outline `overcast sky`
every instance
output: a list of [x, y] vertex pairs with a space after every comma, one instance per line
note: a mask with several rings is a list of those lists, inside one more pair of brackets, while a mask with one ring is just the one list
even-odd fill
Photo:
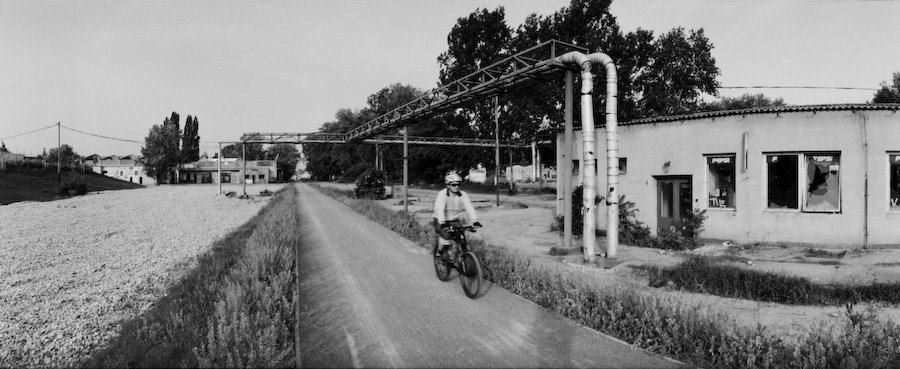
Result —
[[[531, 12], [546, 16], [569, 4], [564, 0], [341, 0], [259, 1], [44, 1], [0, 0], [0, 137], [11, 152], [33, 155], [57, 145], [57, 127], [23, 135], [20, 134], [62, 122], [62, 140], [83, 155], [137, 154], [151, 126], [160, 123], [174, 111], [182, 115], [199, 117], [202, 152], [216, 152], [215, 142], [237, 140], [243, 132], [315, 132], [341, 108], [362, 109], [369, 95], [397, 81], [426, 90], [436, 87], [438, 72], [437, 56], [446, 49], [446, 36], [456, 20], [479, 8], [506, 7], [507, 23], [515, 29]], [[661, 34], [679, 25], [689, 29], [703, 28], [713, 44], [722, 86], [795, 86], [874, 88], [900, 70], [900, 3], [895, 1], [677, 0], [617, 0], [611, 9], [625, 32], [641, 27]], [[826, 89], [722, 89], [723, 97], [762, 92], [770, 97], [782, 97], [789, 104], [865, 103], [875, 91]], [[64, 127], [102, 136], [139, 142], [120, 141], [74, 132]]]

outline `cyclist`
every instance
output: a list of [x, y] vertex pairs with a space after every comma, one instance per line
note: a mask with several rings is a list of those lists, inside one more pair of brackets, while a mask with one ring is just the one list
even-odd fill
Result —
[[451, 172], [445, 176], [446, 189], [443, 189], [438, 192], [434, 203], [433, 226], [438, 236], [438, 246], [435, 252], [438, 256], [442, 255], [444, 248], [450, 244], [450, 236], [449, 231], [451, 225], [458, 226], [464, 225], [460, 217], [464, 212], [468, 215], [467, 220], [472, 222], [472, 225], [476, 227], [482, 227], [481, 223], [478, 221], [476, 212], [467, 193], [460, 189], [461, 178], [456, 172]]

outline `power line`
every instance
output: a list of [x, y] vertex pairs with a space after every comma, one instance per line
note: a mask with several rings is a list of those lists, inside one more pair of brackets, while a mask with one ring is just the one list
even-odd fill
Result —
[[137, 141], [133, 140], [117, 138], [100, 135], [82, 131], [72, 128], [65, 126], [61, 126], [61, 127], [66, 129], [72, 131], [88, 135], [102, 138], [107, 139], [120, 141], [129, 142], [140, 144], [142, 144], [142, 142]]
[[37, 129], [27, 132], [11, 136], [4, 137], [0, 139], [5, 140], [11, 138], [17, 137], [32, 133], [51, 128], [57, 126], [57, 124], [52, 124], [52, 125], [42, 128]]
[[872, 88], [850, 87], [834, 87], [812, 86], [723, 86], [718, 89], [781, 89], [832, 89], [855, 90], [862, 90], [877, 91], [880, 89]]

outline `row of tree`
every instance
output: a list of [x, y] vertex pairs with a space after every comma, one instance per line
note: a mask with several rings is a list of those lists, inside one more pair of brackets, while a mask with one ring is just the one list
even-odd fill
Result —
[[[187, 116], [183, 131], [180, 124], [180, 115], [176, 112], [172, 112], [170, 116], [165, 118], [162, 124], [152, 126], [147, 137], [141, 151], [142, 156], [141, 160], [148, 175], [156, 179], [157, 183], [167, 182], [171, 170], [181, 164], [195, 162], [201, 159], [200, 148], [199, 121], [197, 117]], [[243, 144], [233, 144], [222, 148], [222, 157], [227, 158], [244, 158], [248, 160], [275, 160], [282, 180], [288, 180], [293, 176], [300, 154], [295, 145], [289, 144], [278, 144], [265, 148], [260, 144], [247, 144], [247, 150], [246, 157], [243, 156]]]

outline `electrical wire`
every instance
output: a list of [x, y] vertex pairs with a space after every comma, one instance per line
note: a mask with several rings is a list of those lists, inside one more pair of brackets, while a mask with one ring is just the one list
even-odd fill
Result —
[[4, 140], [21, 136], [32, 133], [51, 128], [58, 125], [58, 123], [56, 123], [49, 126], [37, 129], [27, 132], [11, 136], [4, 137], [0, 138], [0, 139]]
[[121, 141], [126, 142], [130, 142], [139, 144], [143, 144], [142, 142], [134, 140], [124, 139], [105, 136], [91, 133], [82, 131], [72, 128], [65, 126], [61, 126], [61, 127], [66, 129], [72, 131], [80, 133], [87, 135], [98, 137], [106, 139]]

